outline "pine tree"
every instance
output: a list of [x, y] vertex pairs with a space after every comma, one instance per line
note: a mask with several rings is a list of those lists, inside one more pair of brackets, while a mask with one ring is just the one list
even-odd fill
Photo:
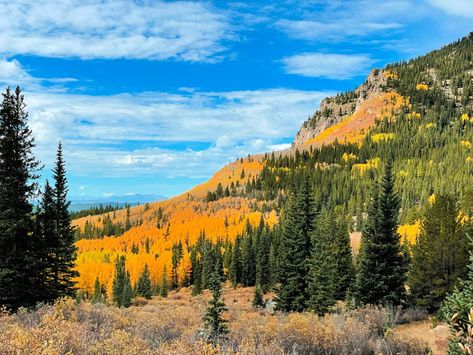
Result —
[[102, 286], [100, 282], [98, 277], [97, 277], [94, 284], [94, 291], [91, 298], [91, 303], [102, 303], [102, 296], [103, 298], [102, 291]]
[[335, 299], [339, 300], [343, 300], [346, 298], [347, 294], [353, 287], [355, 276], [355, 270], [354, 268], [352, 251], [349, 234], [348, 233], [346, 223], [337, 223], [334, 237], [333, 246], [335, 253], [336, 268], [335, 275]]
[[263, 297], [263, 293], [262, 288], [258, 285], [256, 285], [254, 291], [254, 295], [252, 304], [253, 306], [253, 308], [263, 308], [265, 304], [264, 301]]
[[125, 224], [124, 228], [126, 232], [127, 231], [130, 230], [132, 226], [131, 223], [130, 218], [131, 214], [130, 211], [130, 207], [128, 204], [126, 207], [126, 217]]
[[126, 277], [127, 277], [125, 267], [125, 256], [121, 256], [116, 259], [115, 265], [115, 273], [112, 286], [112, 300], [115, 305], [119, 307], [123, 307], [123, 298], [122, 298], [124, 287], [125, 289]]
[[178, 270], [179, 264], [181, 260], [183, 257], [183, 247], [181, 242], [180, 241], [177, 243], [173, 244], [172, 251], [172, 256], [171, 260], [172, 260], [171, 281], [171, 289], [176, 289], [178, 286]]
[[411, 269], [409, 275], [409, 283], [413, 300], [416, 304], [426, 307], [431, 311], [437, 310], [441, 305], [446, 294], [452, 292], [459, 279], [465, 277], [467, 270], [468, 250], [464, 230], [458, 219], [458, 203], [453, 197], [445, 195], [438, 195], [432, 205], [427, 208], [421, 227], [421, 232], [416, 243], [412, 249]]
[[191, 275], [191, 283], [193, 284], [192, 293], [193, 296], [200, 294], [202, 291], [202, 266], [199, 254], [197, 249], [198, 243], [192, 248], [190, 256], [192, 268]]
[[42, 272], [36, 269], [37, 257], [37, 251], [33, 250], [37, 242], [33, 232], [32, 206], [29, 199], [35, 194], [37, 187], [36, 181], [39, 163], [34, 157], [32, 151], [35, 145], [34, 140], [28, 127], [24, 99], [18, 86], [13, 94], [8, 87], [3, 96], [3, 101], [0, 108], [0, 291], [0, 305], [4, 305], [10, 310], [15, 310], [21, 306], [33, 306], [38, 299], [36, 286], [41, 283]]
[[334, 216], [329, 212], [323, 211], [318, 220], [316, 228], [312, 237], [312, 249], [308, 279], [308, 294], [309, 298], [307, 302], [308, 308], [320, 315], [326, 314], [336, 301], [335, 297], [336, 287], [336, 256], [332, 239], [335, 235], [337, 227], [334, 222]]
[[209, 282], [209, 287], [212, 293], [212, 298], [209, 303], [209, 307], [207, 309], [203, 319], [207, 333], [207, 341], [216, 346], [218, 342], [224, 339], [228, 333], [227, 321], [221, 316], [227, 309], [221, 297], [221, 279], [219, 271], [219, 265], [216, 265], [216, 267]]
[[38, 279], [40, 282], [35, 286], [40, 296], [39, 300], [46, 302], [54, 301], [59, 296], [58, 293], [55, 270], [57, 270], [57, 247], [58, 243], [56, 229], [56, 217], [54, 199], [54, 193], [47, 179], [42, 195], [36, 218], [37, 227], [35, 232], [37, 244], [37, 270], [43, 274]]
[[124, 280], [124, 284], [121, 296], [121, 306], [127, 308], [131, 306], [133, 295], [133, 290], [131, 284], [130, 276], [129, 272], [126, 272], [125, 278]]
[[242, 271], [241, 262], [241, 237], [237, 236], [233, 249], [233, 253], [229, 272], [229, 278], [234, 288], [241, 282], [241, 269]]
[[168, 295], [168, 287], [169, 287], [168, 283], [167, 274], [167, 269], [165, 265], [164, 267], [162, 277], [160, 293], [161, 298], [162, 297], [167, 297]]
[[137, 296], [139, 296], [143, 297], [147, 299], [151, 299], [153, 294], [152, 289], [149, 269], [147, 264], [145, 264], [142, 273], [141, 273], [137, 283], [136, 286], [135, 292]]
[[258, 240], [256, 260], [256, 284], [260, 286], [263, 292], [268, 292], [270, 288], [271, 284], [271, 269], [270, 260], [271, 238], [269, 228], [263, 228], [260, 233], [262, 234]]
[[398, 196], [394, 191], [394, 177], [392, 171], [392, 164], [389, 160], [385, 167], [385, 173], [381, 181], [379, 190], [375, 189], [372, 201], [368, 213], [368, 217], [363, 230], [360, 250], [359, 265], [356, 283], [356, 294], [357, 302], [363, 304], [399, 304], [404, 297], [407, 266], [400, 243], [400, 238], [397, 232], [398, 222], [397, 223], [400, 202]]
[[277, 309], [284, 311], [303, 311], [306, 307], [306, 303], [308, 298], [307, 291], [307, 277], [311, 247], [310, 238], [314, 230], [315, 210], [315, 204], [313, 200], [312, 191], [306, 179], [299, 192], [295, 195], [292, 193], [287, 204], [283, 221], [279, 254], [280, 252], [279, 275], [280, 288], [277, 294]]
[[62, 144], [58, 143], [56, 164], [53, 170], [53, 175], [55, 183], [54, 188], [54, 193], [56, 220], [56, 228], [57, 240], [56, 253], [57, 259], [55, 263], [56, 270], [53, 271], [57, 278], [54, 282], [57, 282], [56, 289], [59, 297], [68, 296], [73, 296], [75, 293], [75, 283], [74, 278], [79, 276], [78, 272], [74, 269], [76, 256], [76, 247], [74, 243], [74, 229], [71, 224], [71, 219], [69, 209], [70, 202], [67, 199], [68, 188], [65, 167], [62, 150]]
[[251, 229], [251, 225], [247, 236], [243, 239], [242, 248], [242, 282], [244, 286], [254, 286], [255, 282], [256, 273], [255, 256], [253, 245], [253, 238]]

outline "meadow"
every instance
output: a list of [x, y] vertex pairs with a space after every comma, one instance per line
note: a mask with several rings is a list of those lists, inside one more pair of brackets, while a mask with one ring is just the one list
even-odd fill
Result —
[[[192, 297], [188, 288], [170, 292], [168, 298], [155, 297], [150, 301], [138, 297], [130, 308], [119, 308], [104, 304], [97, 304], [65, 298], [58, 301], [53, 305], [43, 305], [32, 311], [21, 310], [15, 314], [3, 313], [0, 317], [0, 353], [5, 354], [223, 354], [231, 353], [252, 354], [429, 354], [430, 348], [434, 354], [446, 353], [448, 332], [446, 325], [432, 326], [432, 321], [426, 318], [423, 312], [412, 310], [403, 313], [376, 307], [367, 307], [348, 312], [340, 305], [334, 313], [319, 317], [311, 313], [275, 313], [268, 309], [256, 309], [252, 307], [253, 288], [233, 288], [226, 285], [222, 291], [228, 310], [225, 314], [230, 330], [228, 337], [215, 347], [206, 342], [202, 319], [210, 295], [207, 290], [201, 295]], [[266, 301], [275, 295], [266, 294]]]

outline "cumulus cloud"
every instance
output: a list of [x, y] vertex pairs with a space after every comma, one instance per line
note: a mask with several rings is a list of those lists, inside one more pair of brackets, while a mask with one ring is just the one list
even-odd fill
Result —
[[224, 48], [222, 42], [230, 36], [230, 28], [226, 17], [207, 4], [200, 2], [181, 1], [175, 2], [153, 1], [138, 2], [122, 0], [86, 1], [70, 0], [55, 1], [41, 0], [35, 1], [20, 0], [16, 1], [0, 1], [0, 53], [7, 56], [21, 54], [51, 57], [104, 58], [127, 58], [161, 60], [173, 59], [193, 62], [214, 60]]
[[[70, 161], [71, 172], [79, 174], [132, 175], [155, 174], [160, 169], [168, 176], [208, 176], [223, 164], [245, 154], [268, 151], [278, 147], [282, 139], [291, 139], [304, 119], [313, 113], [321, 99], [329, 93], [324, 92], [283, 89], [219, 92], [198, 92], [178, 94], [159, 92], [97, 96], [35, 91], [25, 92], [30, 113], [30, 125], [37, 139], [37, 152], [44, 161], [52, 161], [54, 152], [51, 148], [59, 140], [64, 141]], [[188, 142], [201, 142], [204, 148], [185, 149]], [[170, 143], [178, 148], [167, 148]], [[132, 149], [135, 144], [140, 148]]]
[[342, 80], [366, 74], [369, 70], [373, 62], [367, 55], [351, 55], [337, 54], [315, 53], [303, 53], [293, 56], [287, 57], [282, 60], [284, 64], [286, 72], [290, 74], [312, 77], [323, 77], [333, 79], [338, 79]]

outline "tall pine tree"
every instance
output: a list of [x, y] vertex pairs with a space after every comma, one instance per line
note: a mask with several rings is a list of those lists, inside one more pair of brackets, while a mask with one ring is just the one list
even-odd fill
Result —
[[297, 194], [292, 193], [287, 204], [284, 215], [280, 245], [279, 279], [280, 285], [277, 294], [277, 309], [284, 311], [301, 311], [305, 309], [308, 297], [307, 292], [307, 275], [309, 268], [309, 263], [311, 248], [311, 243], [310, 239], [314, 229], [314, 223], [316, 212], [311, 189], [307, 178], [302, 185], [302, 187]]
[[407, 267], [406, 260], [403, 255], [399, 236], [397, 232], [400, 202], [398, 196], [394, 190], [394, 179], [391, 160], [385, 165], [385, 172], [379, 187], [375, 189], [368, 213], [368, 218], [363, 228], [356, 285], [356, 294], [357, 302], [361, 304], [391, 304], [396, 305], [400, 303], [404, 296]]
[[40, 281], [41, 275], [36, 268], [37, 252], [34, 250], [37, 236], [33, 234], [32, 206], [29, 199], [36, 193], [36, 180], [39, 163], [34, 157], [32, 151], [35, 145], [32, 135], [27, 123], [28, 114], [26, 113], [24, 99], [18, 86], [13, 94], [9, 87], [3, 95], [3, 101], [0, 108], [0, 291], [0, 303], [13, 311], [21, 306], [32, 306], [39, 298], [36, 287]]
[[312, 237], [312, 251], [310, 261], [310, 265], [308, 277], [308, 296], [309, 298], [307, 303], [310, 309], [321, 315], [325, 314], [336, 302], [335, 296], [336, 288], [336, 256], [334, 248], [333, 241], [337, 226], [334, 222], [334, 215], [327, 211], [323, 211], [318, 219], [314, 233]]
[[437, 310], [441, 305], [447, 293], [452, 292], [459, 279], [466, 276], [468, 255], [467, 240], [461, 224], [458, 218], [459, 211], [457, 202], [453, 197], [445, 195], [438, 195], [432, 205], [427, 208], [421, 227], [421, 231], [417, 241], [412, 250], [411, 268], [408, 279], [412, 298], [417, 305], [426, 307], [431, 311]]
[[53, 172], [53, 177], [55, 182], [54, 189], [54, 195], [56, 219], [56, 230], [57, 238], [56, 255], [57, 259], [55, 264], [56, 270], [54, 270], [56, 278], [56, 289], [59, 297], [66, 296], [73, 296], [75, 293], [75, 283], [74, 278], [78, 276], [78, 272], [74, 269], [76, 254], [76, 247], [74, 243], [74, 229], [71, 223], [71, 218], [69, 210], [70, 203], [67, 199], [68, 190], [64, 158], [63, 160], [62, 143], [58, 144], [56, 163]]

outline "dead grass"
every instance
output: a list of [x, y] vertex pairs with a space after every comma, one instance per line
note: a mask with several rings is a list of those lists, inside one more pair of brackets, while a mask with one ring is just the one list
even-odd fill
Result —
[[419, 339], [427, 342], [432, 351], [432, 355], [439, 355], [446, 354], [448, 347], [449, 329], [446, 324], [439, 324], [434, 327], [432, 326], [433, 322], [429, 318], [429, 320], [413, 322], [408, 324], [402, 324], [395, 328], [396, 333], [405, 338]]
[[[251, 307], [253, 288], [225, 288], [223, 294], [229, 310], [225, 316], [229, 320], [230, 336], [217, 348], [213, 348], [200, 340], [202, 324], [201, 317], [211, 296], [208, 292], [193, 298], [189, 289], [183, 289], [178, 292], [171, 292], [168, 298], [157, 297], [149, 301], [138, 300], [135, 305], [126, 310], [104, 305], [93, 305], [85, 302], [77, 304], [71, 299], [62, 300], [52, 306], [43, 306], [32, 312], [21, 311], [14, 315], [0, 314], [0, 354], [35, 354], [187, 354], [269, 354], [426, 354], [425, 340], [421, 337], [406, 337], [402, 331], [405, 327], [395, 331], [386, 331], [390, 313], [383, 309], [371, 307], [351, 313], [342, 312], [322, 317], [310, 313], [274, 314], [267, 310], [255, 310]], [[271, 293], [264, 298], [272, 298]]]

